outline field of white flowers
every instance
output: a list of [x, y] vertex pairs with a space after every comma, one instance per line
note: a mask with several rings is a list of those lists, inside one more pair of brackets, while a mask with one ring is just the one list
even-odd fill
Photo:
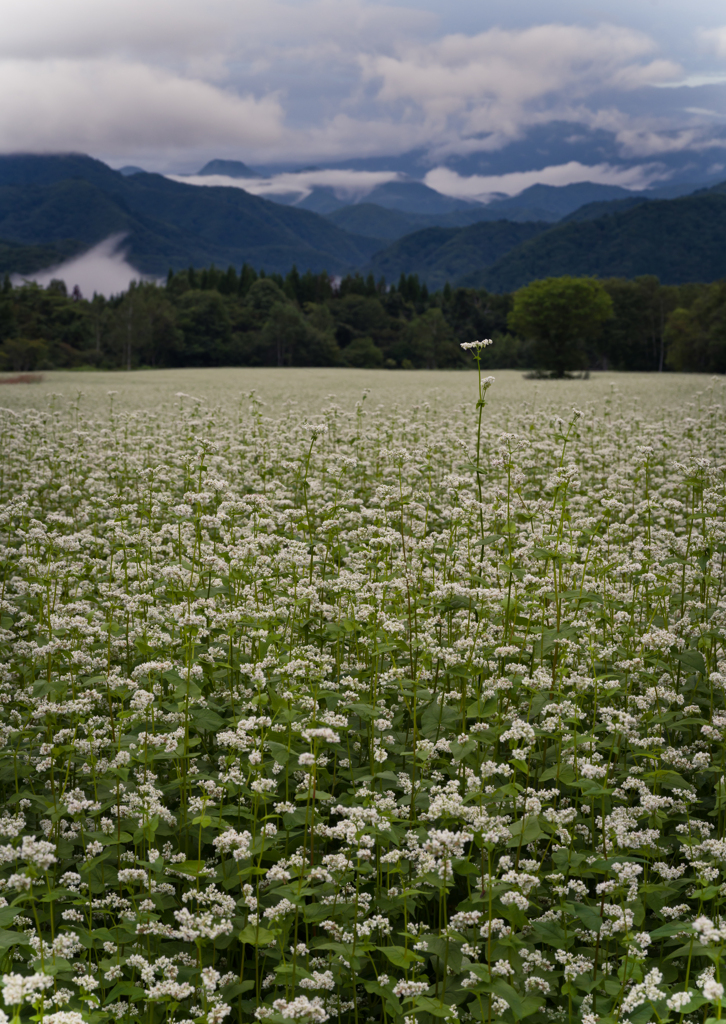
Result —
[[479, 393], [476, 373], [220, 370], [47, 376], [42, 384], [5, 386], [0, 393], [0, 979], [4, 1022], [171, 1024], [270, 1021], [405, 1024], [442, 1022], [632, 1024], [714, 1021], [722, 1016], [722, 951], [726, 943], [726, 392], [722, 379], [632, 376], [537, 384], [505, 371]]

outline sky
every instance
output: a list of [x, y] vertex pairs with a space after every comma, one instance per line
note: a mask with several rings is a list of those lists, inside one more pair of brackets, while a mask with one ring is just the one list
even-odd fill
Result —
[[589, 180], [640, 188], [678, 180], [726, 178], [726, 4], [710, 0], [611, 0], [607, 3], [572, 0], [322, 0], [128, 0], [3, 0], [3, 27], [0, 39], [0, 152], [84, 151], [116, 167], [132, 164], [169, 174], [191, 174], [212, 158], [236, 159], [267, 170], [323, 169], [341, 189], [363, 187], [356, 171], [393, 177], [409, 174], [450, 195], [476, 199], [498, 190], [510, 194], [539, 181], [552, 184]]

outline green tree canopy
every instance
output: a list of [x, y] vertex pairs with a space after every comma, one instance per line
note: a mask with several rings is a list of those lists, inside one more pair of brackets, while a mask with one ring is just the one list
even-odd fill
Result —
[[454, 340], [453, 333], [440, 308], [434, 307], [412, 320], [404, 332], [404, 338], [409, 344], [414, 365], [434, 370], [439, 367], [456, 365], [460, 360], [460, 351]]
[[558, 277], [535, 281], [516, 292], [512, 311], [508, 314], [508, 327], [516, 333], [534, 341], [534, 360], [537, 368], [548, 372], [555, 377], [563, 377], [568, 371], [583, 369], [586, 353], [585, 344], [598, 335], [602, 326], [613, 314], [612, 300], [601, 283], [591, 278]]
[[668, 352], [666, 362], [669, 368], [679, 372], [687, 371], [721, 373], [726, 372], [726, 282], [717, 282], [704, 288], [689, 309], [679, 307], [671, 312], [665, 328], [664, 337]]

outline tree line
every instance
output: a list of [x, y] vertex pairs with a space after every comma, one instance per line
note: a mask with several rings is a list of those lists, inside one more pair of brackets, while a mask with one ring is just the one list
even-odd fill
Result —
[[449, 284], [432, 294], [416, 275], [403, 275], [394, 286], [357, 274], [333, 281], [326, 273], [264, 274], [245, 264], [241, 270], [193, 269], [169, 274], [165, 283], [136, 283], [118, 297], [85, 299], [76, 288], [70, 295], [61, 280], [43, 288], [30, 282], [14, 287], [7, 276], [0, 292], [0, 370], [22, 372], [56, 368], [104, 368], [247, 366], [339, 366], [394, 369], [453, 368], [470, 365], [459, 343], [490, 336], [498, 342], [483, 352], [482, 366], [531, 370], [558, 376], [578, 370], [687, 371], [726, 373], [726, 282], [662, 286], [655, 276], [632, 279], [552, 278], [534, 283], [512, 294], [493, 294], [482, 288], [452, 288]]

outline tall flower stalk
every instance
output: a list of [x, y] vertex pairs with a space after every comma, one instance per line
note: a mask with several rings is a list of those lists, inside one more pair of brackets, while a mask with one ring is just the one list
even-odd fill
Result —
[[481, 552], [480, 559], [483, 559], [484, 547], [484, 522], [482, 506], [483, 488], [482, 478], [484, 473], [481, 463], [482, 417], [486, 402], [487, 391], [495, 382], [495, 377], [489, 376], [482, 378], [481, 361], [482, 350], [493, 344], [492, 338], [461, 343], [461, 348], [468, 351], [472, 351], [477, 366], [478, 376], [478, 399], [476, 404], [477, 416], [477, 426], [475, 472], [476, 476], [478, 500], [480, 505], [479, 512], [481, 543]]

